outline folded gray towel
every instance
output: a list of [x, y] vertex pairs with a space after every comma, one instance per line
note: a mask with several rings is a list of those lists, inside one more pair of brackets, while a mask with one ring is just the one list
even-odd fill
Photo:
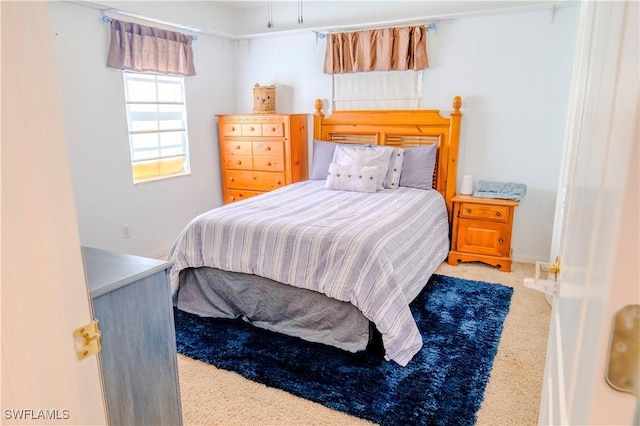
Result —
[[475, 197], [484, 198], [509, 199], [519, 201], [526, 195], [526, 184], [507, 182], [502, 182], [479, 180], [474, 194]]

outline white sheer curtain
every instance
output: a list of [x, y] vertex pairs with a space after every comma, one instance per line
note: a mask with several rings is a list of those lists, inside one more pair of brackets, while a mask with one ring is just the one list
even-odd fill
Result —
[[378, 71], [376, 72], [365, 72], [338, 74], [333, 74], [333, 102], [332, 109], [337, 110], [411, 109], [420, 109], [422, 97], [422, 85], [423, 71]]

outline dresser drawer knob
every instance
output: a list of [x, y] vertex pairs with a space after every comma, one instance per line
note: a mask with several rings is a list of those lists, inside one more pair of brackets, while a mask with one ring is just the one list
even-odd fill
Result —
[[233, 132], [235, 132], [236, 128], [232, 126], [231, 128], [230, 126], [230, 131]]
[[497, 241], [502, 244], [503, 242], [504, 244], [504, 239], [502, 238], [501, 238]]
[[275, 132], [276, 130], [275, 126], [274, 128], [273, 126], [271, 129], [272, 132]]
[[232, 176], [230, 179], [231, 182], [234, 182], [235, 180]]
[[241, 147], [240, 145], [236, 145], [235, 144], [234, 149], [238, 150], [242, 148]]
[[237, 160], [236, 163], [237, 165], [241, 165], [242, 163], [242, 161], [241, 160]]
[[501, 216], [501, 213], [500, 212], [496, 212], [496, 216], [499, 216], [497, 217]]
[[256, 129], [253, 127], [251, 127], [250, 130], [252, 132]]
[[277, 185], [281, 185], [281, 181], [279, 180], [275, 183], [277, 183]]
[[266, 146], [265, 149], [266, 151], [270, 151], [271, 149], [271, 147], [270, 146]]
[[273, 164], [271, 162], [267, 162], [266, 164], [267, 166], [271, 166]]
[[471, 213], [472, 210], [469, 208], [465, 211], [468, 213]]

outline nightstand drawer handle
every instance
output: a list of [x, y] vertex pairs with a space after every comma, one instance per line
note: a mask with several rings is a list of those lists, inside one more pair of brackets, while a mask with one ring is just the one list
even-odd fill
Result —
[[504, 243], [504, 239], [502, 238], [501, 238], [497, 241], [500, 243]]
[[500, 212], [496, 212], [496, 216], [499, 216], [497, 217], [501, 216], [501, 213]]
[[467, 211], [467, 213], [471, 213], [472, 210], [469, 208], [465, 211]]

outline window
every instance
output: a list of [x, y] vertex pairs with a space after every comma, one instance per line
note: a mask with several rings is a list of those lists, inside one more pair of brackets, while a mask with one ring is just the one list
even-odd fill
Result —
[[188, 136], [183, 77], [124, 72], [125, 96], [131, 160], [134, 183], [152, 180], [189, 173]]

